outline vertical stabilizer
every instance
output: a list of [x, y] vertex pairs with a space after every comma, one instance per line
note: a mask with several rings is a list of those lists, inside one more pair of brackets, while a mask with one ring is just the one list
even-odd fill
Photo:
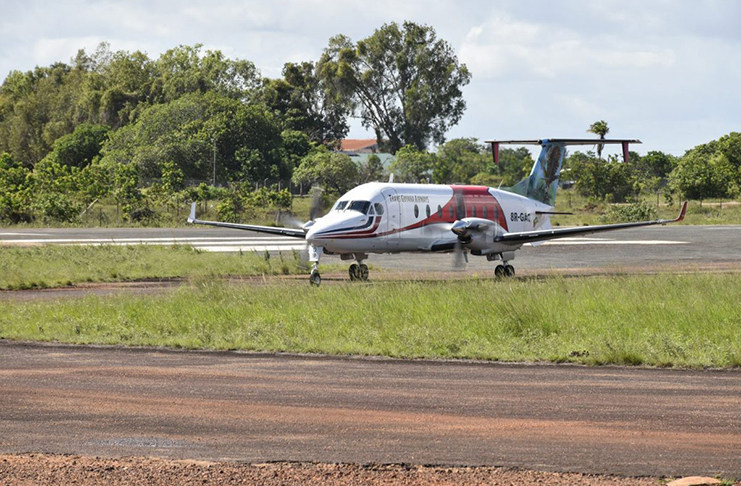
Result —
[[508, 190], [509, 191], [555, 207], [555, 200], [558, 187], [560, 173], [562, 168], [563, 160], [566, 150], [565, 144], [541, 140], [542, 148], [540, 154], [534, 164], [528, 177], [522, 180]]
[[542, 149], [528, 177], [506, 190], [555, 207], [555, 200], [559, 182], [559, 178], [567, 145], [575, 145], [618, 144], [622, 145], [626, 163], [629, 155], [628, 148], [630, 143], [642, 143], [636, 139], [540, 139], [538, 140], [490, 140], [486, 142], [492, 145], [494, 161], [498, 163], [498, 152], [500, 144], [527, 145], [541, 145]]

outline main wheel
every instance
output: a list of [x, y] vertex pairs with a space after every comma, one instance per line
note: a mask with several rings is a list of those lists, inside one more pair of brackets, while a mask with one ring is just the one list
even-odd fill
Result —
[[349, 275], [351, 281], [355, 281], [360, 279], [361, 278], [360, 271], [358, 264], [354, 263], [349, 267], [348, 271]]
[[502, 265], [497, 265], [495, 269], [495, 277], [498, 278], [503, 278], [505, 275], [505, 267]]
[[505, 266], [504, 267], [504, 275], [507, 277], [514, 277], [515, 275], [515, 270], [513, 266], [511, 265], [507, 265]]
[[361, 281], [367, 281], [369, 276], [369, 271], [368, 266], [364, 264], [360, 264], [359, 266], [358, 273], [359, 271], [358, 276]]
[[318, 287], [321, 283], [321, 277], [318, 271], [312, 271], [309, 278], [310, 282], [311, 285], [316, 286]]

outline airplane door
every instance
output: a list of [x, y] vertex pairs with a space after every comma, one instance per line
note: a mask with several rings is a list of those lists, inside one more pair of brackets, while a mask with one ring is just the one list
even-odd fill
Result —
[[388, 234], [385, 237], [386, 243], [390, 248], [398, 247], [399, 241], [399, 235], [398, 230], [402, 227], [401, 216], [401, 205], [400, 201], [397, 197], [397, 192], [392, 188], [384, 188], [381, 192], [384, 198], [386, 205], [386, 216], [383, 220], [385, 225], [385, 229], [383, 232]]

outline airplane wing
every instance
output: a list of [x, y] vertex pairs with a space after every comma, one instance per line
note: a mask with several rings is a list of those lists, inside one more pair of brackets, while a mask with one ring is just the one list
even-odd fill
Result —
[[660, 220], [606, 225], [602, 225], [568, 228], [552, 229], [544, 230], [521, 232], [506, 233], [498, 237], [495, 241], [505, 243], [521, 244], [537, 242], [586, 234], [653, 225], [662, 225], [681, 221], [684, 219], [687, 209], [687, 201], [682, 206], [679, 216], [672, 220]]
[[190, 214], [186, 222], [193, 224], [207, 225], [221, 227], [252, 231], [286, 236], [304, 239], [306, 234], [302, 229], [298, 229], [252, 225], [210, 221], [200, 220], [196, 219], [196, 202], [192, 203]]

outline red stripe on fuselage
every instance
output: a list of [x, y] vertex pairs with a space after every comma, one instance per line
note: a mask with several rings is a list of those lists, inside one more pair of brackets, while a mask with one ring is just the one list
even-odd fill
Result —
[[[412, 230], [426, 226], [435, 224], [452, 223], [457, 220], [459, 215], [466, 217], [473, 217], [473, 208], [476, 208], [476, 217], [488, 219], [496, 222], [507, 232], [508, 227], [505, 215], [498, 200], [489, 192], [489, 188], [485, 186], [449, 186], [453, 191], [453, 196], [438, 210], [431, 208], [431, 213], [429, 217], [405, 227], [379, 233], [373, 234], [378, 227], [381, 218], [377, 217], [374, 225], [371, 229], [353, 233], [340, 233], [333, 235], [323, 235], [322, 238], [335, 239], [362, 238], [360, 237], [374, 238]], [[456, 206], [462, 196], [463, 206], [462, 211]], [[483, 211], [483, 206], [487, 206], [487, 214], [484, 218]], [[421, 207], [426, 211], [426, 205]]]

